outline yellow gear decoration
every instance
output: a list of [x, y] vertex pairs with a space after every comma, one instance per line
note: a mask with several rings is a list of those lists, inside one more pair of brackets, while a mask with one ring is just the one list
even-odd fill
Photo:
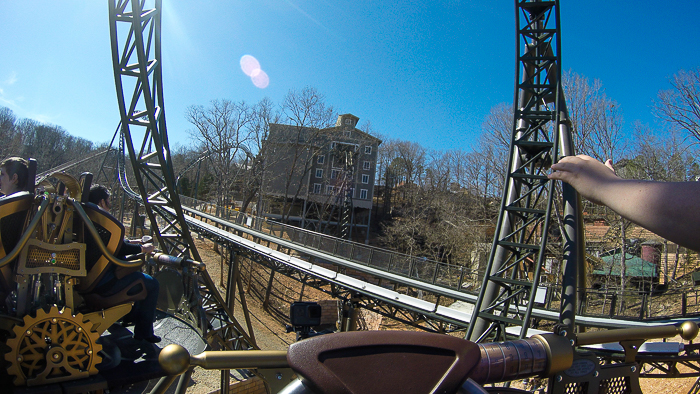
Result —
[[93, 329], [93, 324], [80, 313], [74, 315], [68, 307], [60, 311], [54, 306], [47, 312], [41, 309], [36, 312], [36, 317], [28, 315], [23, 318], [24, 324], [13, 327], [13, 337], [7, 340], [7, 344], [12, 350], [5, 355], [5, 360], [9, 362], [8, 373], [15, 376], [14, 382], [16, 386], [26, 385], [31, 386], [66, 381], [90, 376], [98, 372], [96, 367], [103, 359], [97, 354], [102, 350], [102, 346], [96, 342], [101, 335]]

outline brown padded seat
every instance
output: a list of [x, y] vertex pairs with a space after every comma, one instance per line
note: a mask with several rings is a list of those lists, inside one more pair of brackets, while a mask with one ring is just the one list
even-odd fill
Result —
[[478, 345], [463, 339], [435, 333], [395, 331], [357, 331], [318, 336], [291, 344], [287, 354], [287, 359], [291, 368], [297, 373], [313, 392], [324, 393], [349, 394], [399, 393], [403, 394], [442, 393], [454, 393], [466, 381], [469, 373], [481, 359]]
[[[27, 218], [33, 204], [34, 195], [28, 192], [19, 192], [4, 197], [0, 197], [0, 258], [5, 257], [17, 244], [22, 235], [22, 231], [27, 222]], [[0, 269], [0, 293], [6, 295], [15, 288], [14, 277], [15, 263], [10, 263]]]
[[[86, 246], [86, 264], [87, 276], [81, 279], [77, 287], [78, 291], [82, 294], [86, 302], [91, 309], [104, 309], [121, 304], [142, 300], [146, 297], [145, 285], [142, 280], [138, 280], [121, 291], [106, 297], [94, 292], [100, 281], [111, 268], [112, 263], [101, 253], [95, 241], [89, 232], [85, 230], [84, 234]], [[108, 213], [104, 212], [96, 205], [92, 203], [84, 203], [83, 208], [95, 227], [102, 241], [110, 253], [117, 255], [123, 244], [125, 229], [119, 221]], [[119, 278], [137, 269], [123, 269], [119, 266], [115, 271]]]

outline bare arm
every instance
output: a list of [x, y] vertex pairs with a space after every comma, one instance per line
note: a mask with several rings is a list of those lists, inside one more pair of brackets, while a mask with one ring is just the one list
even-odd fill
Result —
[[602, 163], [588, 156], [580, 155], [573, 157], [565, 157], [552, 166], [553, 172], [549, 175], [550, 179], [561, 180], [570, 184], [584, 197], [595, 203], [608, 206], [622, 216], [671, 241], [700, 252], [700, 182], [661, 182], [630, 180], [617, 177], [611, 169]]

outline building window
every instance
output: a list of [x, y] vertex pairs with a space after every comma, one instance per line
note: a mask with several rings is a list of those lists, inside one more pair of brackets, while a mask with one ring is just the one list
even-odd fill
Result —
[[331, 172], [331, 179], [337, 179], [340, 173], [340, 170], [334, 169]]
[[366, 189], [361, 189], [360, 192], [360, 199], [367, 199], [368, 197], [368, 190]]
[[367, 154], [371, 154], [372, 152], [372, 146], [365, 146], [365, 148], [364, 153]]
[[325, 155], [319, 155], [317, 158], [317, 163], [320, 164], [324, 164], [325, 159]]
[[351, 119], [347, 118], [345, 120], [345, 124], [347, 125], [351, 125]]
[[369, 182], [369, 175], [367, 174], [362, 174], [362, 183], [364, 184], [368, 184]]
[[333, 194], [334, 188], [334, 186], [328, 185], [327, 184], [326, 190], [326, 194]]
[[364, 161], [363, 164], [363, 169], [366, 170], [370, 170], [371, 166], [371, 162], [369, 161]]
[[313, 193], [316, 194], [320, 194], [321, 192], [321, 184], [315, 183], [313, 187]]
[[351, 130], [344, 130], [344, 135], [347, 137], [351, 137]]
[[318, 178], [322, 178], [323, 176], [323, 169], [316, 169], [316, 172], [315, 177]]
[[335, 149], [336, 147], [336, 142], [331, 142], [330, 147], [330, 149]]

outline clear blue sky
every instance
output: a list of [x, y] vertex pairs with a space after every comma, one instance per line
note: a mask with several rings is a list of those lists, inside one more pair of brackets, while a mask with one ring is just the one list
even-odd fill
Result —
[[[244, 100], [252, 104], [267, 96], [279, 104], [289, 89], [311, 86], [319, 90], [339, 113], [353, 113], [363, 122], [369, 120], [376, 131], [389, 137], [415, 141], [433, 149], [470, 148], [490, 107], [513, 100], [515, 59], [514, 0], [413, 2], [332, 0], [164, 1], [162, 38], [165, 106], [171, 145], [188, 145], [191, 126], [184, 118], [185, 109], [192, 104], [206, 105], [212, 99]], [[94, 141], [109, 141], [119, 121], [111, 61], [107, 1], [0, 0], [0, 106], [10, 107], [16, 115], [62, 126], [70, 133]], [[561, 0], [563, 68], [602, 82], [609, 97], [619, 102], [628, 127], [636, 120], [654, 125], [649, 106], [659, 90], [669, 87], [667, 78], [679, 70], [699, 67], [700, 4], [697, 0], [659, 1]], [[267, 89], [258, 89], [242, 71], [238, 60], [246, 54], [256, 57], [271, 80]]]

